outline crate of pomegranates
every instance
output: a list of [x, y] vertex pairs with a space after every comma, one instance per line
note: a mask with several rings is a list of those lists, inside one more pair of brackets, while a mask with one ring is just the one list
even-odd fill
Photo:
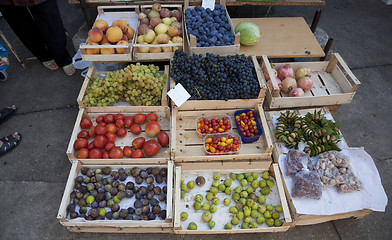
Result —
[[357, 88], [361, 83], [355, 76], [339, 54], [335, 53], [329, 61], [315, 62], [270, 63], [269, 59], [265, 56], [262, 57], [261, 66], [267, 86], [266, 103], [270, 109], [295, 108], [300, 107], [323, 106], [334, 106], [344, 104], [349, 104], [354, 96]]

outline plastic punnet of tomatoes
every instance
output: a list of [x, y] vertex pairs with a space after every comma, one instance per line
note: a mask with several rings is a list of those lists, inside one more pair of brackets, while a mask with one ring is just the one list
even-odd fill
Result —
[[258, 141], [258, 140], [262, 133], [262, 129], [260, 124], [253, 110], [249, 109], [244, 109], [246, 110], [239, 110], [234, 113], [236, 126], [239, 133], [243, 142], [245, 143], [249, 143], [253, 142]]
[[231, 131], [232, 129], [232, 122], [230, 116], [223, 114], [219, 114], [217, 115], [201, 116], [197, 118], [195, 122], [196, 128], [196, 130], [200, 137], [204, 137], [208, 134], [225, 134]]
[[228, 133], [226, 134], [208, 134], [203, 138], [205, 152], [209, 155], [219, 155], [236, 154], [240, 152], [242, 148], [242, 143], [241, 139], [239, 135], [235, 133]]

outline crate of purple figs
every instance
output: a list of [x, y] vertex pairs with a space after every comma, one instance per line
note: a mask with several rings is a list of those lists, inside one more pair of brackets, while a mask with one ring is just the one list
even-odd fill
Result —
[[186, 40], [188, 41], [189, 53], [192, 54], [200, 54], [204, 55], [207, 53], [211, 53], [222, 56], [238, 54], [240, 49], [240, 35], [234, 33], [234, 28], [231, 20], [224, 3], [218, 4], [213, 7], [213, 9], [200, 6], [189, 6], [189, 0], [185, 0], [185, 10], [184, 17]]
[[265, 82], [268, 86], [266, 96], [266, 103], [270, 109], [291, 108], [317, 106], [329, 106], [334, 105], [349, 104], [354, 96], [357, 88], [361, 83], [355, 76], [342, 58], [338, 53], [334, 53], [329, 61], [315, 62], [300, 62], [270, 63], [268, 56], [262, 56], [261, 62], [261, 66]]

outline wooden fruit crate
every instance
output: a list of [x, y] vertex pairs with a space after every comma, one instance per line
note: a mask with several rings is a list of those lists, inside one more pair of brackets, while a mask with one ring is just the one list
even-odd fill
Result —
[[[372, 210], [366, 209], [337, 214], [331, 215], [321, 215], [299, 214], [297, 213], [296, 209], [283, 177], [282, 176], [284, 189], [289, 204], [292, 216], [293, 222], [293, 226], [300, 225], [309, 225], [321, 223], [334, 220], [349, 218], [353, 217], [356, 218], [361, 218], [367, 215], [372, 212]], [[274, 133], [275, 129], [273, 125], [273, 116], [279, 116], [281, 112], [285, 112], [287, 110], [282, 110], [280, 111], [266, 111], [265, 114], [268, 124], [268, 126], [272, 136], [271, 136], [273, 143], [273, 159], [275, 163], [278, 163], [279, 155], [285, 154], [280, 144], [277, 140]], [[329, 108], [314, 108], [312, 109], [307, 109], [295, 110], [295, 112], [301, 115], [305, 115], [308, 111], [309, 112], [313, 113], [315, 109], [316, 111], [322, 110], [322, 114], [330, 114]], [[344, 138], [340, 139], [346, 147], [347, 144]]]
[[[223, 46], [207, 47], [198, 47], [196, 46], [197, 42], [196, 36], [189, 34], [188, 33], [186, 24], [185, 19], [185, 11], [184, 14], [184, 22], [186, 37], [188, 48], [190, 54], [201, 54], [204, 56], [208, 53], [212, 53], [212, 54], [224, 56], [228, 55], [232, 55], [239, 54], [240, 50], [240, 34], [235, 34], [234, 29], [234, 27], [226, 8], [226, 15], [229, 21], [231, 28], [232, 33], [235, 35], [235, 40], [234, 45]], [[189, 8], [193, 10], [195, 6], [189, 6], [189, 0], [185, 0], [184, 4], [184, 8], [185, 10]], [[220, 3], [222, 6], [226, 7], [225, 1], [221, 0]]]
[[[178, 47], [179, 50], [184, 50], [184, 32], [183, 30], [182, 35], [183, 42], [181, 43], [156, 44], [138, 44], [135, 39], [133, 56], [135, 61], [166, 61], [172, 59], [174, 54], [174, 51], [167, 52], [153, 53], [144, 53], [140, 50], [144, 47]], [[176, 9], [180, 10], [182, 13], [182, 5], [180, 4], [161, 4], [162, 8]], [[142, 5], [140, 6], [141, 10], [146, 9], [151, 9], [153, 5]], [[138, 33], [138, 29], [140, 22], [139, 20], [135, 35], [137, 39]], [[184, 29], [184, 19], [182, 19], [181, 26], [182, 24], [182, 29]]]
[[[170, 161], [166, 163], [157, 165], [142, 164], [135, 163], [132, 161], [124, 162], [120, 165], [116, 164], [116, 165], [107, 164], [107, 162], [99, 164], [89, 164], [74, 160], [72, 164], [58, 213], [57, 218], [61, 225], [65, 226], [70, 232], [90, 232], [113, 233], [165, 233], [172, 232], [173, 224], [173, 178], [173, 163]], [[111, 167], [112, 169], [140, 167], [138, 168], [157, 167], [167, 167], [167, 181], [166, 220], [153, 220], [149, 221], [135, 220], [101, 220], [87, 221], [82, 218], [70, 219], [67, 215], [67, 207], [71, 200], [70, 195], [74, 188], [75, 181], [75, 177], [78, 176], [82, 167], [96, 168]]]
[[[271, 162], [250, 161], [245, 164], [242, 162], [230, 162], [224, 161], [222, 162], [214, 162], [204, 163], [200, 162], [184, 163], [176, 163], [175, 165], [174, 200], [174, 233], [179, 234], [224, 234], [266, 232], [281, 232], [286, 231], [291, 227], [292, 222], [288, 205], [286, 199], [282, 183], [282, 178], [277, 164], [271, 164]], [[214, 175], [215, 172], [228, 174], [232, 172], [236, 173], [253, 172], [260, 173], [266, 170], [270, 170], [270, 175], [275, 178], [277, 188], [276, 193], [283, 210], [284, 224], [280, 227], [262, 227], [251, 229], [235, 229], [229, 230], [213, 228], [212, 230], [187, 230], [186, 228], [182, 228], [181, 224], [180, 215], [182, 211], [186, 211], [186, 209], [182, 209], [181, 202], [181, 191], [180, 187], [181, 183], [181, 175], [192, 174], [198, 174], [202, 171], [209, 172]], [[227, 212], [227, 216], [220, 216], [218, 212], [213, 214], [213, 219], [211, 219], [217, 223], [222, 221], [230, 223], [230, 219], [231, 213]], [[224, 207], [222, 203], [218, 205], [218, 209]], [[197, 190], [197, 186], [191, 192]], [[271, 192], [272, 195], [274, 189]], [[204, 212], [202, 209], [200, 212]]]
[[[259, 104], [263, 104], [266, 92], [267, 87], [265, 83], [262, 79], [262, 74], [260, 66], [255, 56], [250, 56], [254, 65], [256, 73], [260, 88], [260, 91], [258, 97], [254, 99], [229, 99], [228, 101], [222, 100], [188, 100], [182, 105], [177, 109], [181, 111], [184, 110], [211, 110], [215, 109], [217, 110], [237, 108], [239, 109], [254, 108], [255, 105]], [[170, 90], [176, 85], [174, 80], [171, 77], [170, 82]], [[171, 103], [174, 105], [174, 102]]]
[[[335, 52], [330, 61], [318, 62], [293, 62], [289, 63], [293, 68], [295, 70], [301, 67], [308, 67], [311, 71], [311, 78], [313, 81], [313, 87], [310, 91], [306, 92], [304, 97], [290, 97], [286, 94], [280, 91], [274, 78], [272, 81], [273, 89], [267, 87], [266, 104], [269, 109], [281, 109], [288, 108], [309, 107], [334, 105], [349, 104], [354, 96], [357, 88], [360, 84], [359, 80], [354, 75], [340, 55]], [[264, 74], [266, 70], [269, 76], [273, 76], [271, 65], [267, 57], [263, 55], [261, 62], [261, 67]], [[277, 70], [288, 63], [273, 63]], [[266, 81], [263, 74], [263, 80]], [[353, 84], [348, 80], [350, 79], [353, 83]]]
[[[82, 118], [87, 117], [91, 119], [94, 125], [96, 125], [95, 119], [100, 115], [104, 115], [110, 113], [114, 114], [121, 113], [125, 116], [133, 116], [137, 113], [142, 113], [147, 114], [154, 111], [158, 116], [158, 122], [161, 126], [161, 130], [166, 132], [170, 138], [171, 132], [170, 108], [155, 107], [155, 109], [152, 107], [135, 107], [133, 111], [129, 111], [128, 107], [113, 107], [109, 108], [103, 108], [98, 111], [93, 111], [96, 109], [82, 108], [79, 111], [66, 153], [70, 161], [71, 162], [77, 159], [76, 154], [76, 150], [72, 147], [77, 137], [78, 133], [82, 130], [80, 126], [80, 122]], [[159, 152], [153, 157], [136, 158], [128, 158], [124, 157], [120, 159], [78, 159], [84, 164], [100, 164], [104, 163], [109, 164], [141, 163], [157, 164], [165, 163], [170, 160], [170, 139], [169, 142], [169, 146], [160, 148]], [[127, 129], [127, 135], [123, 138], [116, 137], [115, 145], [122, 148], [125, 146], [132, 146], [133, 139], [140, 137], [145, 137], [146, 141], [150, 139], [146, 134], [144, 130], [146, 124], [142, 124], [142, 133], [136, 136], [131, 133], [129, 129]], [[89, 139], [90, 142], [93, 139]]]
[[[134, 25], [130, 23], [130, 26], [134, 29], [135, 33], [133, 38], [129, 45], [87, 45], [87, 41], [85, 45], [80, 45], [81, 56], [84, 61], [101, 62], [127, 62], [132, 60], [132, 49], [136, 38], [137, 24]], [[125, 6], [97, 6], [98, 15], [96, 19], [102, 19], [106, 20], [110, 27], [113, 20], [118, 19], [132, 20], [137, 22], [138, 17], [137, 12], [140, 6], [132, 5]], [[86, 49], [101, 49], [103, 48], [124, 49], [124, 54], [96, 54], [90, 55], [86, 53]], [[132, 11], [117, 11], [119, 10], [123, 10], [125, 9], [129, 9]], [[109, 10], [118, 10], [114, 12]]]
[[[84, 105], [83, 100], [87, 88], [91, 77], [98, 75], [99, 76], [105, 72], [97, 72], [95, 67], [91, 66], [88, 71], [83, 83], [81, 89], [77, 98], [77, 103], [78, 101], [79, 108], [87, 108], [92, 111], [98, 112], [102, 109], [115, 109], [119, 107], [119, 106], [94, 107], [88, 107]], [[122, 104], [121, 108], [124, 109], [128, 108], [129, 112], [136, 108], [137, 109], [141, 107], [147, 111], [149, 111], [147, 109], [151, 108], [152, 110], [151, 111], [160, 107], [160, 108], [164, 109], [168, 107], [168, 101], [167, 90], [168, 80], [167, 81], [166, 79], [162, 93], [161, 101], [161, 105], [159, 106], [132, 106], [128, 103], [126, 103]], [[166, 74], [166, 78], [168, 79], [169, 77], [169, 65], [165, 65], [164, 69], [163, 71], [159, 71], [159, 73], [164, 74]]]
[[[227, 114], [234, 120], [234, 112], [239, 109], [232, 109], [193, 111], [179, 111], [175, 105], [172, 109], [171, 136], [171, 154], [172, 158], [175, 162], [204, 161], [219, 161], [234, 160], [238, 161], [259, 160], [269, 162], [271, 161], [272, 145], [271, 133], [268, 127], [263, 110], [261, 103], [252, 107], [256, 114], [255, 116], [258, 117], [263, 131], [258, 141], [251, 143], [244, 143], [240, 152], [236, 154], [228, 155], [208, 155], [205, 153], [203, 140], [196, 131], [196, 117], [221, 114]], [[234, 121], [232, 124], [232, 132], [237, 133], [237, 129]]]

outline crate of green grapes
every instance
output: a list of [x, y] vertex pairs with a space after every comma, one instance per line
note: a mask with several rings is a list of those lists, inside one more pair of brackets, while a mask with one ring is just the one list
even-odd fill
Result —
[[155, 107], [160, 106], [164, 108], [168, 107], [167, 89], [169, 69], [169, 65], [160, 65], [136, 63], [129, 65], [122, 69], [113, 71], [98, 72], [94, 66], [90, 66], [77, 99], [79, 108], [91, 108], [92, 112], [96, 109], [99, 112], [102, 108], [119, 107], [132, 110], [134, 106], [142, 107], [148, 110], [149, 107]]

